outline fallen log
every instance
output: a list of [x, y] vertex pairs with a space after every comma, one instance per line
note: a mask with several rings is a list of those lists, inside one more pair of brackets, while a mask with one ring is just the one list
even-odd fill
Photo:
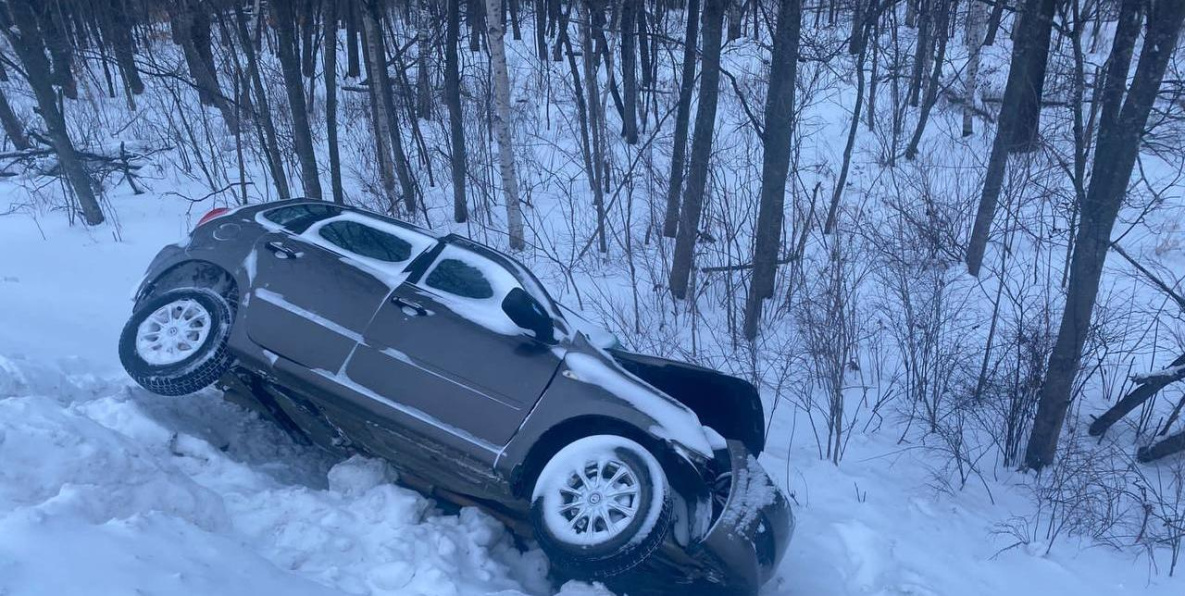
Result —
[[1108, 410], [1094, 420], [1091, 424], [1088, 431], [1091, 436], [1100, 436], [1106, 433], [1108, 429], [1126, 415], [1149, 399], [1166, 386], [1174, 382], [1185, 379], [1185, 354], [1181, 354], [1170, 366], [1158, 371], [1132, 376], [1139, 385]]
[[1146, 463], [1160, 459], [1172, 454], [1185, 451], [1185, 431], [1181, 431], [1149, 446], [1142, 447], [1137, 450], [1136, 459], [1142, 463]]

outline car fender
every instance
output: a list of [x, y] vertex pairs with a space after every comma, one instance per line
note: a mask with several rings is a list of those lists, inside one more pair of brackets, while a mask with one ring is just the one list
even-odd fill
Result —
[[608, 351], [622, 367], [654, 387], [675, 399], [695, 412], [701, 422], [727, 439], [741, 441], [755, 456], [763, 452], [766, 440], [764, 411], [758, 390], [748, 381], [707, 368], [660, 357], [633, 353], [618, 349]]

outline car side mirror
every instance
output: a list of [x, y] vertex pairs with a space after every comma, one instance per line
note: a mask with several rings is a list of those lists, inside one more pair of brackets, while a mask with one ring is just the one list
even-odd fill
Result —
[[517, 287], [509, 292], [502, 302], [502, 309], [510, 319], [519, 327], [533, 332], [536, 338], [545, 343], [552, 344], [556, 343], [554, 325], [551, 317], [540, 303], [536, 299], [521, 288]]

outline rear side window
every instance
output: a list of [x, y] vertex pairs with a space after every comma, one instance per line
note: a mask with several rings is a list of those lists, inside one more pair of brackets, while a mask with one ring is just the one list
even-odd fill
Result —
[[281, 226], [292, 233], [298, 234], [302, 233], [315, 223], [341, 214], [343, 209], [330, 205], [308, 204], [277, 208], [267, 212], [262, 216], [268, 220]]
[[355, 254], [385, 262], [402, 262], [411, 259], [413, 247], [408, 241], [355, 221], [345, 220], [331, 222], [321, 227], [317, 232], [325, 240], [345, 250]]
[[457, 259], [447, 258], [438, 262], [424, 282], [428, 287], [444, 292], [465, 298], [484, 299], [492, 297], [494, 293], [490, 282], [479, 269]]

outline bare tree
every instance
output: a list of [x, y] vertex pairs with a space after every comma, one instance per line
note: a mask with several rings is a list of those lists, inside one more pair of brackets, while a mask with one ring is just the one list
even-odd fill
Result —
[[235, 108], [221, 90], [217, 78], [217, 74], [211, 48], [211, 21], [206, 6], [198, 0], [175, 0], [170, 6], [170, 24], [174, 41], [181, 47], [184, 58], [196, 85], [201, 103], [217, 107], [228, 128], [237, 131], [238, 117]]
[[[104, 221], [104, 216], [94, 192], [91, 179], [79, 159], [74, 146], [69, 136], [64, 117], [58, 106], [58, 99], [53, 89], [50, 64], [46, 57], [46, 47], [37, 22], [36, 12], [38, 5], [37, 0], [10, 0], [9, 11], [0, 10], [0, 25], [22, 64], [38, 105], [38, 110], [47, 128], [48, 135], [63, 171], [79, 201], [84, 221], [89, 225], [98, 225]], [[8, 15], [11, 11], [11, 23]]]
[[444, 94], [449, 113], [451, 148], [450, 157], [454, 199], [454, 221], [460, 223], [468, 220], [468, 210], [466, 194], [467, 158], [460, 91], [460, 80], [458, 58], [460, 22], [459, 0], [448, 0], [445, 51], [445, 81]]
[[637, 109], [638, 93], [636, 59], [638, 55], [636, 51], [638, 12], [646, 10], [641, 0], [623, 0], [620, 20], [621, 32], [621, 41], [620, 45], [624, 112], [622, 118], [622, 134], [627, 144], [633, 145], [638, 143]]
[[337, 72], [337, 24], [340, 9], [336, 2], [329, 2], [326, 7], [327, 13], [324, 19], [325, 42], [324, 55], [324, 78], [325, 90], [326, 128], [332, 195], [335, 203], [344, 203], [337, 125], [337, 85], [336, 80]]
[[702, 23], [703, 33], [702, 68], [698, 106], [693, 136], [689, 175], [678, 225], [669, 284], [673, 296], [679, 299], [685, 299], [693, 265], [695, 245], [699, 235], [699, 227], [710, 166], [710, 157], [714, 132], [719, 91], [720, 67], [720, 57], [723, 29], [723, 17], [730, 0], [705, 0]]
[[523, 222], [514, 157], [509, 79], [504, 42], [504, 29], [501, 0], [486, 0], [487, 41], [489, 49], [493, 83], [493, 101], [492, 122], [499, 149], [499, 166], [506, 206], [510, 249], [517, 250], [525, 248]]
[[417, 16], [417, 63], [416, 113], [419, 117], [425, 119], [432, 119], [432, 112], [433, 97], [429, 65], [429, 57], [431, 53], [430, 40], [430, 28], [432, 21], [432, 17], [429, 0], [419, 0]]
[[277, 51], [283, 74], [291, 113], [294, 142], [301, 169], [305, 197], [321, 199], [322, 195], [304, 94], [301, 68], [296, 49], [296, 19], [292, 4], [296, 0], [279, 0], [271, 3], [278, 38]]
[[234, 7], [236, 26], [241, 48], [247, 59], [247, 68], [253, 94], [253, 102], [256, 109], [255, 120], [260, 131], [269, 170], [281, 201], [291, 197], [284, 166], [278, 146], [278, 138], [272, 118], [267, 95], [260, 70], [258, 54], [256, 50], [261, 33], [261, 15], [257, 15], [256, 34], [254, 39], [248, 31], [247, 17], [239, 4], [235, 2]]
[[679, 95], [676, 114], [670, 174], [663, 228], [663, 236], [674, 238], [677, 232], [685, 165], [685, 158], [692, 97], [694, 92], [699, 18], [699, 0], [688, 0], [686, 8], [686, 26]]
[[1053, 461], [1064, 421], [1072, 396], [1072, 383], [1078, 371], [1096, 300], [1103, 267], [1111, 242], [1110, 235], [1124, 198], [1150, 112], [1159, 92], [1167, 66], [1176, 46], [1185, 16], [1185, 3], [1172, 0], [1163, 0], [1150, 3], [1144, 40], [1134, 78], [1124, 98], [1127, 76], [1139, 28], [1139, 0], [1126, 0], [1123, 4], [1102, 93], [1096, 155], [1107, 157], [1095, 161], [1085, 202], [1081, 207], [1081, 218], [1072, 259], [1066, 303], [1026, 452], [1025, 462], [1028, 467], [1039, 470]]
[[794, 123], [796, 73], [801, 23], [801, 0], [780, 0], [774, 34], [769, 85], [767, 92], [762, 140], [764, 148], [759, 210], [758, 214], [753, 262], [753, 273], [746, 303], [743, 329], [746, 339], [755, 340], [764, 298], [772, 297], [777, 268], [777, 259], [781, 241], [784, 205]]
[[1018, 39], [1014, 46], [996, 133], [987, 167], [984, 184], [965, 258], [968, 270], [974, 276], [978, 276], [988, 241], [1005, 175], [1009, 152], [1032, 149], [1036, 139], [1042, 88], [1049, 46], [1054, 0], [1024, 0], [1025, 4], [1017, 26]]

